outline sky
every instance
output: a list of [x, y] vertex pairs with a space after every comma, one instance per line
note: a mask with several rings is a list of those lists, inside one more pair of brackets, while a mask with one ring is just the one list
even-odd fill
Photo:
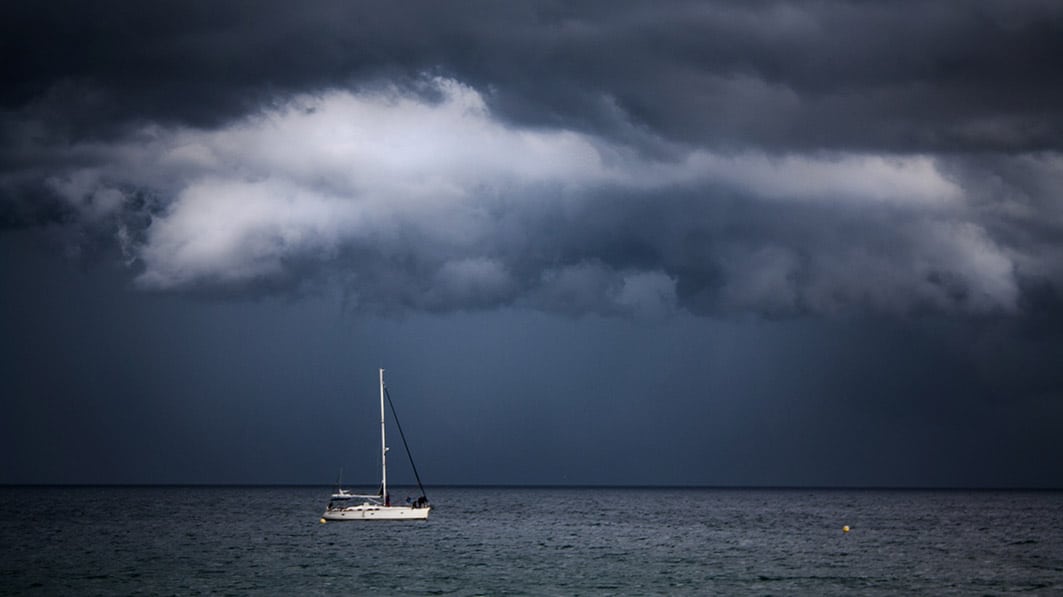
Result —
[[[889, 2], [347, 2], [45, 2], [0, 4], [0, 369], [0, 483], [333, 483], [376, 483], [379, 456], [377, 370], [381, 367], [426, 484], [519, 484], [897, 487], [1063, 487], [1063, 5], [1054, 1]], [[413, 481], [399, 449], [391, 452], [394, 483]]]

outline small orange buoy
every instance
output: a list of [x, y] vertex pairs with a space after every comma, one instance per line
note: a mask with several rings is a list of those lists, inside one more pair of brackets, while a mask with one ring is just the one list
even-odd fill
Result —
[[844, 525], [842, 528], [843, 533], [847, 533], [851, 530], [850, 529], [849, 525]]

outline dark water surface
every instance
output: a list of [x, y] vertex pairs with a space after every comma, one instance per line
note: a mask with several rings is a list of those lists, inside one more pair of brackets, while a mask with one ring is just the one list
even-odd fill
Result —
[[402, 594], [512, 595], [651, 594], [795, 595], [854, 594], [998, 594], [1012, 592], [1063, 596], [1063, 492], [961, 491], [463, 488], [429, 489], [435, 508], [428, 522], [374, 522], [318, 523], [329, 489], [298, 487], [137, 487], [31, 488], [0, 488], [0, 592], [7, 594]]

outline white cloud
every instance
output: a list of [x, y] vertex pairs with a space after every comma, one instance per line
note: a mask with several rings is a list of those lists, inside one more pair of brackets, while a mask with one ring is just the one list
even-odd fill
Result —
[[96, 222], [114, 215], [121, 209], [125, 199], [125, 195], [117, 189], [109, 186], [101, 181], [99, 173], [93, 170], [83, 169], [69, 173], [65, 176], [51, 177], [45, 183], [73, 209], [90, 222]]
[[519, 128], [496, 120], [477, 91], [454, 80], [436, 79], [437, 101], [390, 90], [367, 92], [338, 91], [295, 97], [287, 104], [212, 131], [148, 127], [130, 142], [76, 148], [107, 165], [77, 169], [51, 180], [52, 188], [88, 220], [103, 220], [121, 210], [126, 198], [121, 189], [148, 189], [166, 205], [143, 235], [135, 238], [124, 225], [117, 227], [122, 248], [143, 265], [138, 282], [146, 288], [169, 289], [242, 284], [288, 275], [294, 263], [330, 263], [350, 247], [369, 247], [383, 257], [416, 264], [419, 283], [431, 287], [413, 303], [440, 308], [524, 302], [558, 310], [663, 313], [675, 309], [677, 278], [667, 265], [612, 265], [583, 253], [575, 264], [543, 262], [518, 275], [519, 247], [555, 243], [548, 229], [505, 239], [495, 232], [498, 211], [560, 209], [562, 221], [584, 197], [608, 195], [612, 191], [667, 194], [675, 188], [702, 188], [707, 202], [722, 188], [758, 204], [767, 214], [772, 206], [817, 205], [847, 209], [884, 205], [931, 216], [912, 218], [918, 230], [892, 232], [901, 249], [894, 255], [856, 243], [839, 254], [817, 253], [817, 247], [754, 237], [708, 266], [721, 266], [720, 305], [731, 308], [784, 312], [807, 307], [829, 311], [841, 304], [869, 304], [881, 308], [920, 304], [980, 311], [1015, 308], [1018, 294], [1011, 255], [982, 228], [967, 221], [965, 189], [941, 172], [934, 158], [925, 155], [815, 154], [773, 156], [754, 151], [723, 153], [676, 148], [681, 158], [661, 161], [598, 137], [568, 130]]
[[726, 155], [697, 152], [683, 165], [699, 176], [722, 182], [734, 187], [744, 189], [764, 198], [776, 200], [816, 200], [820, 201], [906, 203], [946, 206], [956, 204], [962, 197], [962, 189], [939, 172], [933, 159], [927, 156], [891, 156], [852, 154], [834, 155], [790, 155], [775, 157], [757, 153]]
[[282, 273], [285, 258], [310, 252], [325, 256], [331, 253], [344, 237], [357, 233], [360, 227], [359, 213], [356, 204], [270, 179], [251, 181], [206, 179], [195, 183], [180, 192], [167, 214], [152, 225], [148, 242], [139, 255], [148, 266], [140, 280], [146, 287], [173, 288], [200, 281], [231, 284]]
[[[483, 196], [502, 196], [530, 185], [542, 184], [568, 187], [602, 183], [615, 175], [605, 169], [592, 139], [565, 131], [533, 131], [508, 128], [491, 119], [478, 93], [450, 80], [437, 81], [444, 100], [434, 103], [389, 92], [366, 93], [334, 92], [318, 97], [299, 97], [281, 110], [259, 115], [218, 131], [180, 130], [160, 135], [149, 151], [156, 156], [150, 168], [159, 186], [174, 188], [171, 209], [152, 226], [140, 255], [146, 269], [139, 281], [147, 287], [171, 288], [203, 282], [237, 282], [276, 274], [284, 267], [285, 256], [328, 258], [337, 245], [355, 240], [385, 241], [403, 227], [416, 229], [419, 241], [429, 240], [450, 248], [473, 244], [484, 233], [476, 204]], [[439, 280], [450, 279], [443, 271]]]
[[983, 229], [972, 223], [928, 220], [915, 223], [896, 231], [894, 251], [872, 250], [859, 245], [845, 252], [818, 252], [809, 268], [809, 280], [802, 290], [802, 300], [813, 310], [819, 312], [844, 312], [861, 306], [892, 313], [904, 313], [927, 308], [985, 314], [1015, 312], [1018, 307], [1019, 290], [1013, 261], [1005, 250], [995, 244]]
[[[918, 235], [923, 244], [918, 252], [920, 261], [914, 269], [926, 279], [936, 276], [947, 278], [952, 277], [952, 295], [939, 296], [940, 303], [950, 300], [965, 309], [974, 312], [1013, 311], [1018, 307], [1019, 290], [1015, 274], [1014, 259], [990, 238], [985, 230], [976, 224], [968, 222], [931, 222], [925, 224]], [[938, 284], [940, 290], [946, 285]], [[938, 292], [944, 295], [943, 289]]]

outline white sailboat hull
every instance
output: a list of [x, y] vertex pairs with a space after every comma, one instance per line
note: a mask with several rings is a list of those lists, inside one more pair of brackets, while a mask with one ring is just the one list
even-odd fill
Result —
[[383, 520], [427, 520], [431, 507], [416, 508], [405, 506], [384, 506], [373, 504], [363, 504], [356, 506], [352, 506], [340, 509], [327, 510], [322, 516], [323, 520], [332, 521]]

